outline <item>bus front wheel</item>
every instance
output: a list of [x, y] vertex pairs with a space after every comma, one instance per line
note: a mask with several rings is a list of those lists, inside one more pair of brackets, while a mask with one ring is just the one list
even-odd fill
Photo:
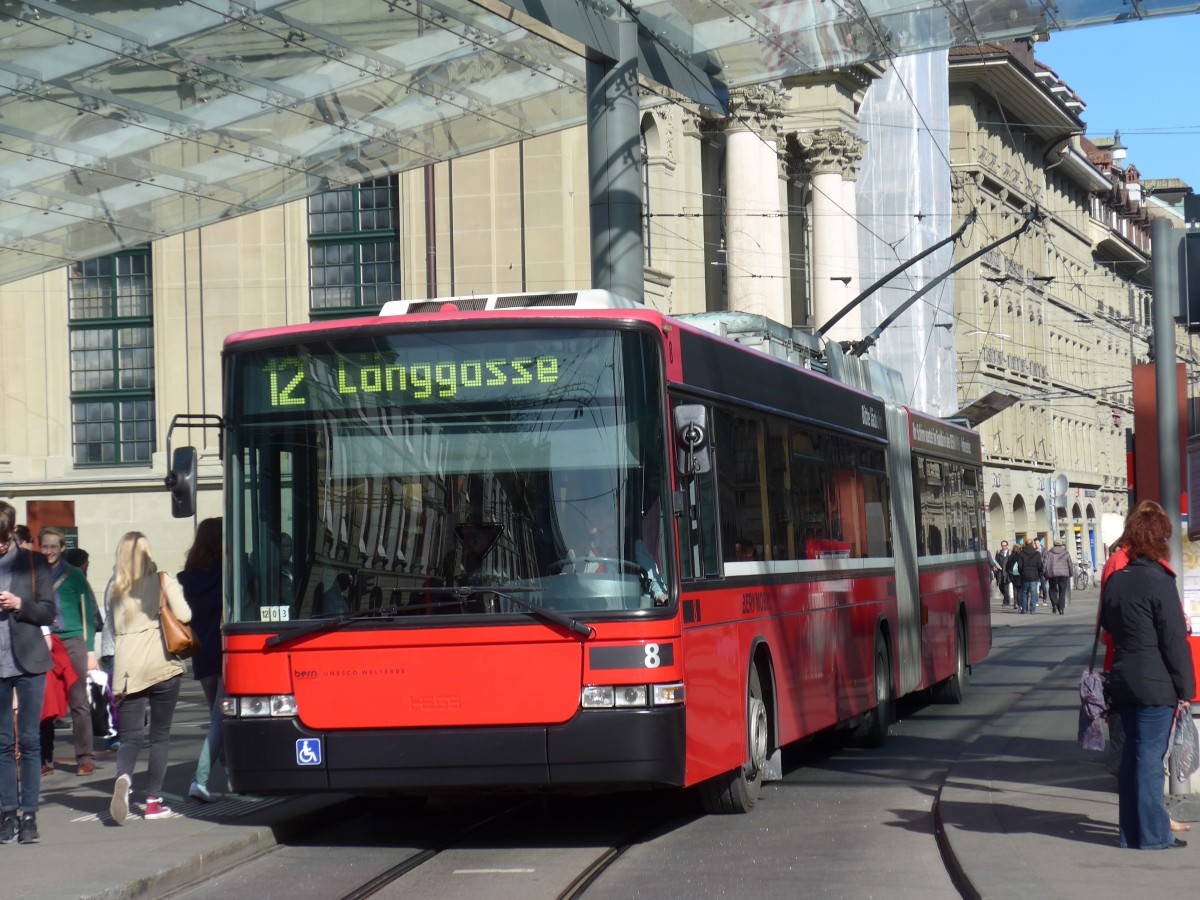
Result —
[[754, 807], [760, 796], [764, 770], [769, 749], [769, 722], [759, 675], [756, 668], [751, 668], [747, 693], [747, 760], [739, 767], [715, 777], [699, 785], [701, 803], [706, 812], [716, 814], [747, 813]]

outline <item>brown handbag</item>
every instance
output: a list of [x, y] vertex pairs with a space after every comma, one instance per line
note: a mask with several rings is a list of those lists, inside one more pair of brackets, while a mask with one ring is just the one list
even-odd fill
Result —
[[159, 573], [160, 583], [160, 625], [167, 652], [182, 659], [190, 658], [201, 650], [201, 642], [189, 624], [181, 623], [170, 608], [165, 591], [165, 573]]

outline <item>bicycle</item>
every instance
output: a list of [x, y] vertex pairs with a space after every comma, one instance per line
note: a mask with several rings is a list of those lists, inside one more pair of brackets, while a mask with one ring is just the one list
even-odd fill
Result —
[[1077, 561], [1075, 574], [1073, 578], [1073, 586], [1075, 590], [1081, 590], [1087, 587], [1092, 579], [1090, 567], [1085, 563]]

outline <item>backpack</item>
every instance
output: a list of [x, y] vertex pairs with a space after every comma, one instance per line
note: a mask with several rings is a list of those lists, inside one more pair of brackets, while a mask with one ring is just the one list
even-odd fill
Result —
[[1018, 554], [1014, 554], [1013, 559], [1009, 566], [1009, 574], [1013, 576], [1020, 576], [1020, 559]]

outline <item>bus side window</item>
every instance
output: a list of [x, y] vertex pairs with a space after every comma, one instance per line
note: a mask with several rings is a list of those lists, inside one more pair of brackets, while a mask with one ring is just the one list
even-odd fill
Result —
[[872, 557], [892, 556], [891, 522], [889, 506], [888, 482], [883, 453], [875, 448], [862, 451], [860, 474], [863, 488], [865, 531], [865, 555]]
[[794, 429], [791, 434], [791, 484], [790, 499], [792, 511], [790, 518], [798, 523], [797, 558], [816, 558], [822, 542], [828, 541], [832, 535], [829, 519], [830, 505], [827, 488], [826, 464], [822, 456], [825, 440], [809, 432]]
[[764, 463], [765, 467], [764, 477], [766, 486], [765, 498], [767, 505], [766, 515], [767, 533], [770, 543], [770, 560], [791, 560], [797, 558], [795, 526], [788, 510], [788, 494], [791, 478], [789, 461], [787, 426], [779, 421], [769, 420], [766, 424]]
[[735, 560], [735, 540], [742, 537], [764, 548], [764, 559], [771, 559], [770, 534], [764, 523], [768, 517], [764, 490], [766, 453], [763, 438], [764, 423], [760, 419], [744, 414], [735, 414], [717, 408], [715, 418], [715, 451], [719, 459], [717, 464], [722, 552], [726, 561]]
[[717, 548], [715, 487], [713, 471], [692, 477], [685, 482], [685, 494], [687, 509], [683, 515], [679, 517], [681, 577], [685, 579], [700, 579], [717, 575], [719, 570]]
[[916, 487], [918, 494], [918, 555], [937, 555], [946, 552], [943, 547], [943, 535], [948, 524], [944, 487], [944, 464], [938, 461], [918, 458], [918, 473], [919, 479]]

